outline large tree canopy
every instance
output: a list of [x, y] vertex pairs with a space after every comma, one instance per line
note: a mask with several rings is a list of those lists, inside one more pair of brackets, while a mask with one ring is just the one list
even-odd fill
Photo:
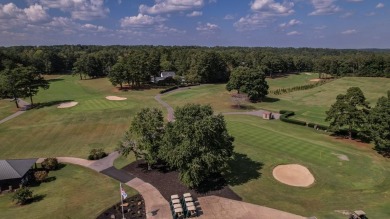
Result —
[[228, 160], [230, 160], [233, 152], [233, 137], [228, 134], [224, 118], [221, 114], [215, 116], [212, 109], [209, 105], [204, 106], [192, 104], [188, 104], [182, 107], [178, 107], [175, 112], [175, 122], [168, 123], [166, 127], [163, 143], [160, 150], [160, 157], [171, 166], [178, 169], [180, 180], [186, 185], [190, 187], [195, 187], [208, 178], [211, 174], [221, 174], [228, 166]]
[[388, 153], [390, 152], [390, 91], [387, 92], [387, 97], [383, 97], [379, 98], [377, 103], [375, 107], [371, 110], [369, 118], [370, 131], [370, 135], [373, 140], [375, 144], [376, 149], [380, 151], [384, 151]]
[[253, 69], [246, 67], [239, 67], [234, 69], [226, 86], [227, 91], [236, 90], [240, 93], [240, 91], [246, 93], [251, 101], [261, 101], [268, 93], [268, 89], [269, 87], [265, 79], [265, 75], [262, 70], [258, 69]]
[[1, 87], [0, 90], [0, 94], [4, 97], [10, 97], [14, 98], [17, 107], [19, 107], [17, 102], [17, 98], [24, 98], [29, 97], [32, 105], [33, 105], [33, 101], [32, 97], [38, 93], [40, 88], [45, 89], [49, 89], [49, 84], [43, 77], [35, 68], [30, 66], [28, 67], [18, 66], [12, 69], [6, 69], [0, 72], [0, 83]]
[[341, 94], [337, 96], [336, 101], [326, 113], [327, 114], [326, 121], [331, 121], [330, 126], [330, 130], [338, 131], [345, 127], [347, 128], [349, 134], [349, 138], [352, 139], [352, 130], [361, 131], [367, 123], [367, 118], [369, 111], [369, 107], [365, 97], [363, 93], [359, 87], [352, 87], [348, 89], [346, 94]]
[[132, 151], [135, 153], [136, 157], [142, 157], [147, 161], [149, 170], [153, 164], [157, 162], [158, 154], [164, 132], [164, 124], [163, 120], [162, 111], [156, 108], [144, 108], [139, 112], [137, 113], [132, 122], [129, 131], [125, 133], [125, 135], [119, 145], [119, 150], [122, 154], [126, 156]]

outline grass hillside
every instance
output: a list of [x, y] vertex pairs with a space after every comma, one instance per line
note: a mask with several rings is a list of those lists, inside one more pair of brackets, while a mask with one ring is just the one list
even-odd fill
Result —
[[[80, 81], [77, 77], [67, 76], [63, 76], [60, 78], [50, 80], [50, 89], [41, 91], [38, 94], [33, 100], [41, 105], [40, 106], [25, 113], [20, 116], [0, 125], [0, 149], [2, 152], [0, 158], [21, 158], [55, 156], [72, 156], [84, 158], [88, 155], [89, 151], [94, 148], [103, 148], [108, 152], [113, 151], [116, 146], [118, 141], [129, 126], [132, 116], [143, 107], [161, 107], [153, 98], [158, 92], [158, 90], [151, 90], [120, 92], [112, 86], [106, 78]], [[57, 109], [58, 103], [66, 101], [76, 101], [80, 103], [73, 108]], [[115, 95], [129, 98], [123, 101], [109, 101], [104, 98], [109, 95]]]
[[[345, 77], [315, 88], [307, 90], [294, 92], [281, 95], [274, 95], [270, 94], [262, 103], [245, 103], [245, 108], [240, 110], [246, 110], [265, 109], [277, 112], [282, 109], [296, 111], [296, 118], [303, 120], [322, 124], [326, 124], [324, 120], [326, 116], [325, 113], [335, 101], [338, 94], [346, 93], [347, 88], [356, 86], [361, 88], [369, 102], [374, 106], [378, 98], [386, 95], [387, 89], [390, 89], [390, 78], [373, 78], [351, 77]], [[175, 92], [164, 95], [163, 99], [174, 107], [182, 105], [189, 102], [194, 103], [210, 104], [218, 112], [227, 112], [239, 110], [234, 107], [235, 103], [231, 99], [230, 95], [237, 91], [227, 92], [223, 83], [216, 85], [203, 85], [179, 92]], [[310, 79], [315, 78], [316, 74], [308, 75], [303, 73], [274, 79], [267, 79], [271, 90], [296, 86], [310, 83]]]
[[[263, 120], [252, 116], [226, 116], [229, 133], [235, 137], [235, 152], [242, 155], [247, 155], [249, 159], [239, 159], [234, 162], [232, 175], [235, 180], [231, 185], [234, 191], [242, 197], [245, 201], [307, 216], [316, 216], [320, 218], [346, 218], [334, 210], [354, 210], [361, 209], [367, 212], [369, 218], [390, 218], [390, 164], [387, 159], [382, 157], [374, 152], [370, 145], [360, 146], [345, 143], [342, 141], [308, 128], [276, 121]], [[315, 178], [315, 184], [308, 188], [291, 187], [275, 180], [272, 175], [272, 169], [279, 164], [290, 164], [297, 163], [306, 166], [313, 174]], [[349, 161], [341, 160], [340, 155], [348, 156]]]

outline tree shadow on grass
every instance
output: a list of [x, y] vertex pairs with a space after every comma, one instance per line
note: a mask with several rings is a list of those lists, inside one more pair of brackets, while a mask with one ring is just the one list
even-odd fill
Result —
[[280, 100], [281, 99], [277, 98], [268, 97], [267, 96], [261, 101], [267, 103], [272, 103], [280, 101]]
[[61, 100], [59, 101], [52, 101], [40, 103], [35, 103], [33, 108], [36, 109], [44, 108], [45, 107], [49, 107], [54, 105], [58, 105], [62, 103], [75, 101], [73, 100]]
[[49, 79], [45, 81], [48, 81], [49, 83], [54, 82], [62, 81], [65, 79], [59, 78], [55, 78], [53, 79]]
[[263, 167], [264, 164], [260, 162], [256, 161], [254, 161], [247, 156], [247, 155], [234, 152], [233, 156], [233, 160], [229, 163], [230, 167], [230, 171], [225, 177], [227, 181], [227, 182], [230, 186], [234, 186], [243, 184], [251, 180], [257, 179], [261, 177], [261, 175], [260, 171]]

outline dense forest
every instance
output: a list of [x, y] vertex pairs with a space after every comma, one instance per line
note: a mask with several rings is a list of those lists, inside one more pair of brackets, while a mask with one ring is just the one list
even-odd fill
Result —
[[231, 71], [240, 66], [256, 69], [260, 69], [268, 76], [275, 76], [275, 74], [293, 72], [311, 72], [326, 73], [335, 76], [356, 76], [379, 77], [390, 77], [390, 50], [360, 50], [338, 49], [294, 48], [271, 48], [267, 47], [259, 48], [235, 47], [207, 47], [185, 46], [95, 46], [73, 45], [62, 45], [60, 46], [32, 46], [0, 47], [0, 71], [21, 67], [32, 67], [40, 73], [48, 74], [61, 73], [72, 73], [78, 75], [82, 79], [87, 77], [91, 78], [108, 76], [114, 85], [131, 84], [139, 84], [150, 80], [150, 76], [157, 75], [163, 70], [176, 71], [177, 74], [185, 77], [187, 81], [204, 83], [227, 82]]

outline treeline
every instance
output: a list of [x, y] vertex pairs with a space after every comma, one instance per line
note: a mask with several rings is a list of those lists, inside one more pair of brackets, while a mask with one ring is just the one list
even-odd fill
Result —
[[[47, 74], [65, 72], [72, 72], [79, 75], [83, 78], [87, 77], [91, 78], [109, 76], [115, 64], [122, 63], [116, 68], [127, 72], [127, 79], [122, 83], [138, 83], [149, 81], [151, 76], [156, 75], [162, 70], [176, 71], [177, 75], [185, 76], [188, 80], [205, 83], [227, 82], [231, 71], [240, 66], [256, 69], [261, 68], [268, 77], [279, 73], [294, 72], [311, 72], [326, 73], [335, 76], [370, 76], [390, 77], [390, 52], [386, 50], [352, 50], [330, 49], [300, 48], [269, 48], [225, 47], [202, 47], [188, 46], [184, 47], [178, 46], [94, 46], [72, 45], [64, 45], [60, 46], [36, 46], [0, 47], [0, 71], [20, 64], [24, 66], [32, 66], [40, 72]], [[142, 65], [136, 68], [135, 65]]]

